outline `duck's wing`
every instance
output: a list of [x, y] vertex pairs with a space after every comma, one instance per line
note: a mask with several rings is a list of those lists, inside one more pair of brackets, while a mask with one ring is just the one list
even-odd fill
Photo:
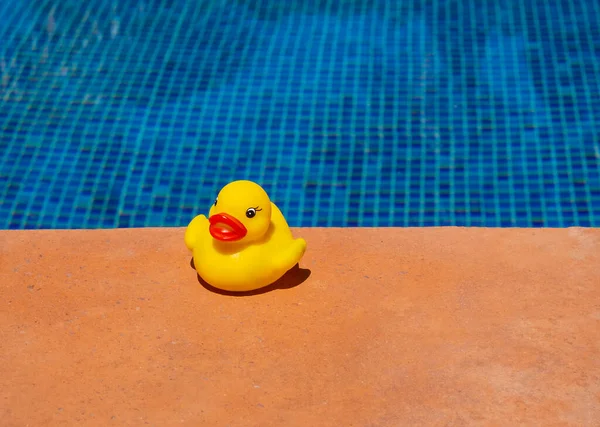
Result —
[[208, 221], [205, 215], [198, 215], [189, 223], [186, 230], [184, 239], [185, 243], [189, 250], [193, 250], [193, 248], [197, 246], [200, 238], [201, 238], [203, 230], [208, 230]]

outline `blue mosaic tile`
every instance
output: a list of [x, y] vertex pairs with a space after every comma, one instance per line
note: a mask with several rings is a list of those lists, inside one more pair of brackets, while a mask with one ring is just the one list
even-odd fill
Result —
[[389, 0], [319, 1], [234, 0], [229, 2], [106, 0], [23, 1], [0, 4], [0, 125], [0, 228], [67, 228], [183, 226], [197, 213], [206, 212], [219, 188], [233, 179], [250, 178], [263, 184], [294, 226], [415, 226], [454, 225], [508, 227], [600, 226], [600, 20], [600, 5], [597, 1], [511, 2], [398, 2]]

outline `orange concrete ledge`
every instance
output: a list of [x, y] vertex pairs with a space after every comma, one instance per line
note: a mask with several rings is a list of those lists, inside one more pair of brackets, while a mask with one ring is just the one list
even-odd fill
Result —
[[309, 248], [299, 267], [268, 292], [241, 297], [219, 294], [201, 285], [190, 265], [191, 258], [183, 242], [183, 228], [68, 231], [1, 231], [0, 236], [0, 421], [1, 426], [110, 425], [265, 426], [546, 425], [597, 426], [600, 419], [600, 229], [485, 229], [471, 228], [373, 229], [294, 229], [295, 234], [306, 238]]

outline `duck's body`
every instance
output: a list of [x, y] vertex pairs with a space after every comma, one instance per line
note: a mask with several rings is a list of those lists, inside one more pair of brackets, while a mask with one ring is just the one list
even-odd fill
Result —
[[[273, 283], [298, 263], [306, 250], [306, 241], [301, 238], [295, 239], [283, 215], [277, 206], [262, 194], [263, 190], [255, 184], [248, 181], [236, 181], [223, 189], [218, 197], [219, 205], [223, 204], [225, 208], [236, 212], [230, 214], [215, 204], [212, 208], [208, 218], [203, 215], [196, 216], [188, 225], [185, 235], [186, 246], [192, 251], [195, 268], [201, 278], [214, 287], [229, 291], [246, 291], [258, 289]], [[252, 217], [244, 218], [240, 213], [255, 210]]]

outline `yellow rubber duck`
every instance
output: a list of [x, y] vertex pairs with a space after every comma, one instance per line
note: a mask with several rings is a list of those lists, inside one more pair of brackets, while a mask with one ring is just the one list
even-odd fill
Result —
[[195, 269], [202, 279], [214, 287], [228, 291], [251, 291], [270, 285], [298, 263], [306, 249], [306, 241], [301, 238], [295, 239], [283, 215], [261, 186], [253, 182], [245, 180], [238, 180], [230, 183], [222, 188], [209, 212], [209, 217], [198, 215], [188, 225], [185, 234], [185, 244], [192, 252]]

